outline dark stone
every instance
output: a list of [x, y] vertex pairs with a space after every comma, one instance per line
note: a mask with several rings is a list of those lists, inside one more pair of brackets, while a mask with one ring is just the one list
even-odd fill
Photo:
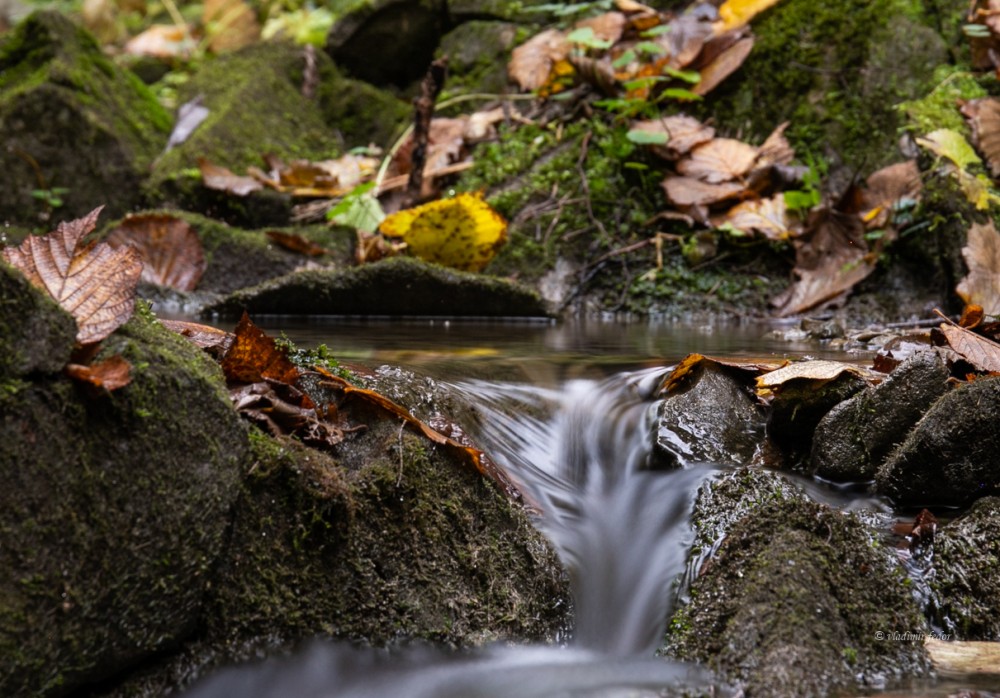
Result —
[[74, 346], [77, 329], [75, 321], [48, 296], [36, 288], [21, 274], [0, 258], [0, 342], [0, 379], [24, 376], [35, 372], [52, 373], [60, 371], [68, 362]]
[[[716, 531], [719, 520], [725, 522], [726, 536], [699, 569], [690, 589], [690, 603], [674, 615], [667, 638], [667, 652], [680, 658], [702, 662], [755, 697], [802, 695], [822, 696], [861, 685], [879, 686], [896, 677], [918, 677], [930, 669], [919, 635], [927, 629], [892, 551], [879, 547], [872, 531], [856, 517], [804, 499], [785, 483], [742, 485], [745, 475], [727, 476], [710, 499], [703, 490], [695, 506], [695, 530]], [[913, 640], [880, 641], [876, 631], [911, 633]], [[744, 514], [738, 518], [724, 512], [728, 501], [728, 507]], [[775, 476], [759, 475], [752, 480], [768, 479]], [[701, 513], [707, 502], [707, 520]]]
[[935, 620], [953, 640], [999, 641], [1000, 635], [1000, 542], [996, 532], [1000, 529], [1000, 499], [993, 497], [979, 500], [964, 516], [942, 527], [935, 536], [933, 545], [932, 610]]
[[0, 476], [6, 485], [0, 493], [0, 637], [0, 692], [4, 695], [65, 695], [87, 684], [109, 678], [129, 666], [174, 647], [197, 628], [211, 582], [211, 575], [225, 540], [230, 511], [239, 491], [239, 465], [248, 453], [246, 431], [222, 390], [219, 368], [185, 340], [163, 328], [143, 311], [103, 342], [103, 354], [120, 353], [132, 364], [132, 383], [112, 393], [94, 397], [63, 376], [40, 376], [15, 391], [0, 391]]
[[1000, 491], [1000, 470], [996, 466], [997, 455], [1000, 451], [1000, 421], [995, 417], [1000, 411], [1000, 381], [995, 377], [985, 377], [962, 385], [938, 399], [900, 445], [879, 468], [875, 478], [878, 493], [891, 497], [900, 506], [963, 505], [980, 497]]
[[447, 89], [465, 86], [471, 91], [499, 94], [504, 92], [508, 84], [507, 65], [513, 45], [518, 34], [518, 24], [494, 21], [469, 21], [458, 26], [443, 37], [437, 53], [449, 57]]
[[[0, 43], [0, 131], [3, 135], [0, 163], [4, 184], [0, 189], [0, 220], [34, 225], [48, 220], [56, 208], [65, 219], [83, 216], [99, 204], [106, 204], [105, 215], [117, 216], [136, 206], [141, 198], [141, 184], [152, 161], [165, 144], [172, 119], [135, 75], [119, 68], [103, 54], [92, 36], [58, 12], [38, 11], [27, 18]], [[42, 190], [49, 198], [48, 202], [31, 194]]]
[[812, 465], [816, 473], [825, 478], [841, 481], [862, 481], [874, 479], [877, 469], [895, 446], [903, 441], [910, 430], [930, 406], [948, 390], [949, 371], [941, 357], [934, 351], [925, 351], [913, 355], [893, 371], [883, 383], [863, 391], [834, 407], [817, 425], [812, 444]]
[[254, 313], [369, 315], [414, 315], [499, 317], [508, 316], [529, 317], [544, 316], [548, 313], [537, 293], [504, 279], [452, 270], [408, 257], [396, 257], [341, 271], [300, 271], [232, 294], [205, 309], [204, 313], [215, 313], [225, 316], [236, 316], [244, 310]]
[[654, 436], [653, 458], [657, 467], [680, 467], [694, 463], [714, 463], [727, 465], [750, 464], [764, 436], [765, 424], [764, 414], [746, 388], [722, 368], [709, 365], [697, 369], [699, 373], [690, 388], [681, 393], [668, 396], [658, 408]]

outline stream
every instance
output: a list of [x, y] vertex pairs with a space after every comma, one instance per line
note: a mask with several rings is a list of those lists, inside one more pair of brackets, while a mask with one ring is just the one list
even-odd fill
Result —
[[[692, 352], [728, 357], [855, 358], [811, 344], [794, 344], [765, 336], [769, 328], [758, 325], [717, 326], [640, 324], [516, 322], [502, 323], [450, 322], [436, 319], [389, 322], [314, 319], [307, 321], [262, 317], [254, 320], [273, 336], [282, 333], [301, 347], [324, 345], [342, 362], [374, 368], [385, 363], [429, 376], [473, 406], [474, 423], [462, 425], [478, 445], [506, 470], [538, 514], [536, 524], [552, 543], [569, 575], [574, 601], [575, 626], [566, 646], [491, 647], [458, 655], [427, 647], [408, 651], [363, 650], [317, 641], [292, 656], [224, 670], [199, 683], [186, 695], [197, 698], [302, 696], [320, 698], [376, 696], [511, 698], [533, 696], [656, 696], [688, 691], [701, 695], [731, 695], [731, 691], [699, 667], [655, 657], [673, 608], [684, 593], [688, 552], [694, 536], [688, 519], [698, 487], [722, 469], [713, 463], [684, 462], [678, 470], [658, 471], [649, 468], [657, 389], [670, 366]], [[812, 496], [840, 507], [853, 507], [858, 496], [806, 482]]]

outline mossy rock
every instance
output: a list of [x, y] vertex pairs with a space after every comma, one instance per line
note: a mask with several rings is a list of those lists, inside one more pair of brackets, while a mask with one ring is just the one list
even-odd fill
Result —
[[[703, 662], [753, 696], [824, 695], [866, 684], [882, 685], [887, 679], [916, 677], [926, 673], [930, 667], [919, 636], [927, 629], [892, 550], [881, 549], [873, 534], [859, 519], [800, 497], [768, 497], [729, 526], [720, 546], [704, 563], [690, 589], [691, 602], [675, 615], [668, 636], [668, 652], [679, 658]], [[913, 640], [894, 642], [880, 641], [876, 631], [911, 633]], [[735, 504], [744, 497], [737, 487]]]
[[163, 328], [142, 309], [134, 318], [103, 342], [102, 356], [119, 353], [132, 364], [132, 383], [110, 394], [92, 395], [63, 375], [39, 376], [11, 391], [0, 392], [0, 471], [7, 485], [0, 496], [0, 565], [6, 572], [0, 580], [0, 691], [5, 695], [62, 695], [115, 675], [125, 668], [172, 648], [197, 628], [216, 562], [225, 542], [230, 511], [239, 493], [239, 467], [248, 452], [246, 430], [228, 403], [217, 367], [185, 340]]
[[413, 315], [502, 317], [506, 316], [529, 317], [547, 316], [547, 310], [541, 298], [532, 290], [507, 280], [485, 275], [456, 271], [408, 257], [396, 257], [374, 263], [338, 271], [310, 270], [297, 272], [236, 292], [205, 308], [204, 313], [235, 317], [244, 310], [253, 313], [408, 316]]
[[0, 258], [0, 343], [0, 380], [12, 380], [36, 373], [54, 373], [60, 371], [66, 364], [74, 347], [77, 328], [75, 321], [53, 301], [30, 284], [25, 277]]
[[[60, 13], [42, 10], [27, 17], [0, 45], [0, 130], [4, 135], [4, 148], [0, 149], [0, 167], [6, 184], [0, 189], [0, 218], [33, 226], [48, 219], [54, 209], [67, 218], [80, 217], [103, 203], [110, 215], [120, 215], [140, 203], [142, 182], [151, 162], [164, 147], [172, 120], [141, 81], [106, 58], [93, 38]], [[32, 196], [35, 189], [62, 200], [58, 205]]]
[[[448, 56], [448, 75], [440, 101], [464, 92], [503, 94], [508, 85], [507, 65], [511, 51], [523, 29], [516, 23], [481, 20], [462, 23], [443, 36], [437, 51], [438, 56]], [[467, 103], [460, 106], [467, 110]]]

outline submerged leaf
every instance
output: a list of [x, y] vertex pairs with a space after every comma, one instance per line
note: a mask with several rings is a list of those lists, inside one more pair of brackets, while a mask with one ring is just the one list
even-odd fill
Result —
[[436, 201], [392, 214], [381, 223], [380, 230], [386, 237], [402, 239], [413, 254], [425, 260], [462, 270], [479, 271], [489, 262], [506, 240], [507, 222], [485, 202], [481, 193], [472, 193]]
[[197, 233], [186, 221], [171, 215], [143, 214], [127, 216], [119, 226], [109, 233], [106, 241], [114, 247], [132, 245], [140, 253], [143, 263], [141, 279], [146, 282], [168, 287], [184, 292], [189, 292], [195, 289], [207, 266], [201, 242]]
[[56, 231], [44, 236], [29, 236], [18, 247], [7, 247], [2, 250], [5, 260], [19, 270], [36, 286], [45, 291], [73, 316], [77, 323], [77, 343], [87, 344], [99, 341], [109, 335], [133, 315], [136, 289], [143, 267], [139, 253], [130, 246], [116, 249], [104, 242], [84, 244], [82, 239], [94, 229], [102, 206], [82, 218], [59, 224]]

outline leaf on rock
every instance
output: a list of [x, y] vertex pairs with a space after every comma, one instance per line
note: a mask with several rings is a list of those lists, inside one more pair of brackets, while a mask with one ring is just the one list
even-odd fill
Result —
[[207, 266], [201, 242], [197, 233], [186, 221], [171, 215], [151, 214], [127, 216], [119, 226], [109, 233], [106, 241], [114, 247], [132, 246], [140, 253], [143, 263], [141, 278], [145, 282], [172, 288], [182, 292], [191, 292], [196, 288]]
[[728, 211], [722, 220], [738, 230], [748, 232], [752, 231], [758, 233], [768, 239], [778, 241], [783, 241], [799, 234], [798, 222], [793, 220], [788, 214], [783, 193], [778, 193], [772, 197], [742, 202]]
[[795, 362], [781, 368], [766, 373], [756, 378], [757, 394], [762, 397], [768, 397], [785, 384], [793, 380], [805, 380], [819, 382], [829, 382], [844, 373], [851, 373], [867, 380], [873, 380], [872, 376], [864, 369], [859, 366], [838, 361], [824, 360], [807, 360]]
[[524, 90], [533, 91], [540, 89], [549, 81], [550, 74], [555, 64], [568, 56], [571, 46], [563, 32], [555, 29], [549, 29], [538, 34], [513, 50], [508, 67], [508, 76]]
[[224, 374], [228, 382], [245, 383], [257, 383], [269, 378], [278, 381], [291, 384], [300, 376], [299, 370], [288, 358], [286, 353], [276, 345], [275, 341], [253, 323], [245, 311], [234, 332], [234, 339], [221, 363]]
[[283, 248], [303, 255], [317, 257], [326, 254], [327, 250], [321, 246], [299, 234], [294, 233], [290, 233], [274, 230], [270, 230], [265, 233], [271, 241]]
[[970, 125], [973, 135], [973, 141], [979, 151], [985, 158], [991, 173], [995, 177], [1000, 177], [1000, 99], [993, 97], [985, 97], [967, 101], [962, 105], [961, 110]]
[[179, 58], [186, 59], [192, 54], [196, 47], [188, 28], [172, 24], [170, 25], [153, 25], [127, 42], [124, 48], [126, 54], [138, 56], [147, 56], [163, 59]]
[[485, 202], [481, 193], [465, 193], [452, 198], [435, 201], [386, 216], [379, 229], [386, 237], [399, 239], [405, 242], [410, 252], [424, 260], [463, 270], [478, 271], [485, 267], [506, 240], [507, 222]]
[[788, 363], [786, 360], [759, 360], [751, 359], [747, 360], [725, 359], [710, 357], [697, 353], [692, 353], [679, 362], [663, 381], [658, 391], [659, 396], [668, 395], [689, 386], [692, 380], [696, 380], [702, 368], [712, 365], [735, 370], [745, 376], [754, 377], [764, 372], [772, 371]]
[[105, 242], [84, 244], [82, 239], [94, 229], [102, 206], [82, 218], [59, 224], [56, 231], [44, 236], [29, 236], [17, 247], [5, 247], [2, 252], [5, 260], [20, 271], [36, 286], [45, 291], [76, 319], [78, 329], [76, 339], [81, 345], [100, 341], [128, 320], [133, 314], [136, 289], [143, 267], [139, 253], [132, 247], [114, 248]]
[[677, 169], [680, 174], [690, 177], [694, 177], [709, 183], [714, 184], [740, 179], [749, 172], [757, 159], [759, 152], [757, 148], [738, 140], [727, 138], [716, 138], [692, 148], [688, 157], [678, 163]]
[[638, 121], [632, 124], [632, 130], [653, 134], [664, 134], [667, 138], [666, 143], [653, 147], [654, 152], [663, 157], [670, 160], [675, 160], [685, 155], [694, 147], [712, 140], [715, 134], [715, 129], [690, 116], [680, 114], [643, 121]]
[[209, 48], [216, 53], [235, 50], [252, 44], [260, 38], [261, 29], [253, 9], [242, 0], [204, 0], [203, 22], [207, 36]]
[[71, 363], [64, 368], [65, 373], [75, 380], [101, 390], [112, 391], [125, 387], [131, 382], [131, 364], [121, 356], [117, 354], [99, 362], [86, 365]]
[[942, 323], [940, 329], [950, 347], [970, 364], [978, 370], [993, 373], [1000, 373], [1000, 344], [972, 331], [950, 323]]
[[363, 426], [352, 427], [346, 430], [335, 424], [329, 419], [337, 412], [332, 407], [318, 408], [307, 395], [292, 385], [272, 379], [236, 386], [230, 389], [230, 396], [235, 408], [242, 416], [274, 436], [292, 435], [309, 446], [328, 450], [345, 440], [345, 431], [357, 431], [367, 428]]
[[876, 265], [867, 256], [868, 251], [864, 241], [862, 223], [856, 216], [842, 213], [828, 208], [812, 211], [805, 233], [795, 241], [796, 251], [796, 265], [793, 271], [797, 278], [790, 288], [771, 301], [777, 309], [778, 315], [783, 317], [800, 313], [838, 299], [871, 273]]
[[720, 31], [726, 31], [747, 25], [758, 14], [777, 4], [780, 0], [727, 0], [719, 7]]
[[891, 222], [894, 208], [903, 200], [915, 200], [920, 194], [922, 187], [920, 172], [916, 160], [910, 160], [885, 167], [870, 175], [866, 181], [866, 189], [862, 196], [861, 216], [869, 228], [881, 228]]
[[701, 80], [691, 88], [695, 94], [703, 96], [710, 92], [740, 67], [752, 51], [754, 43], [753, 37], [746, 37], [737, 41], [707, 65], [699, 70]]
[[241, 197], [248, 195], [263, 188], [262, 183], [253, 177], [237, 175], [226, 168], [216, 165], [203, 158], [199, 158], [198, 162], [202, 177], [204, 186], [210, 189], [222, 191]]
[[987, 315], [1000, 315], [1000, 235], [991, 221], [985, 224], [972, 224], [967, 235], [967, 242], [961, 251], [970, 272], [961, 280], [956, 289], [959, 296], [968, 304], [975, 304], [981, 306]]
[[226, 354], [234, 339], [233, 334], [211, 326], [191, 322], [160, 319], [160, 323], [169, 330], [184, 337], [197, 346], [220, 359]]

